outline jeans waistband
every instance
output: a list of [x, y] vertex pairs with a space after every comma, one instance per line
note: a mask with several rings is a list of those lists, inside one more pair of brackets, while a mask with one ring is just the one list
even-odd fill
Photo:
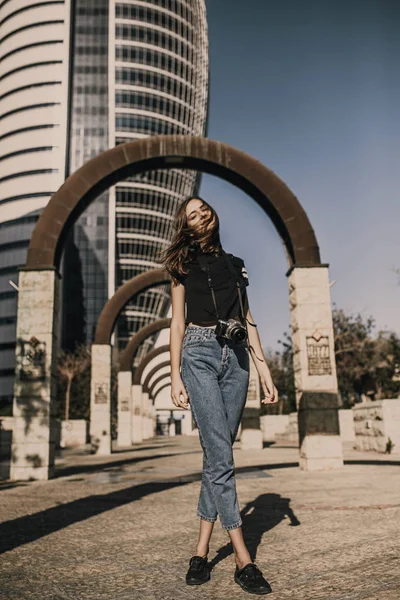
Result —
[[216, 337], [215, 329], [210, 327], [204, 326], [193, 325], [189, 325], [186, 327], [185, 334], [188, 335], [193, 333], [194, 334], [201, 334], [203, 338], [204, 337]]

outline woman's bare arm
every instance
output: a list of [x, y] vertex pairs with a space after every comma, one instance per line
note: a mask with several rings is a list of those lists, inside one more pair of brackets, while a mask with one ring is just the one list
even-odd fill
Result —
[[[179, 283], [176, 285], [172, 282], [171, 287], [172, 315], [170, 329], [170, 351], [171, 373], [171, 398], [173, 403], [178, 407], [182, 407], [187, 408], [188, 398], [186, 390], [182, 381], [180, 372], [181, 354], [182, 341], [185, 333], [185, 289], [183, 285]], [[181, 399], [181, 394], [184, 398], [184, 400]]]
[[[264, 355], [257, 328], [246, 322], [248, 337], [248, 344], [254, 360], [255, 365], [259, 374], [261, 383], [265, 396], [263, 403], [268, 403], [272, 404], [278, 402], [278, 392], [272, 380], [271, 374]], [[249, 322], [255, 324], [249, 307], [246, 316]]]

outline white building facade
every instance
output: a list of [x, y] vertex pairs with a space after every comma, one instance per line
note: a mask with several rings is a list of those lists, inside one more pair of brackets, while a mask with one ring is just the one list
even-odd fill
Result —
[[[17, 293], [9, 284], [9, 279], [17, 283], [17, 268], [24, 264], [31, 233], [40, 212], [68, 176], [93, 156], [120, 143], [158, 134], [178, 134], [205, 135], [208, 104], [208, 43], [205, 0], [86, 0], [37, 2], [33, 0], [0, 0], [0, 408], [12, 401]], [[179, 202], [186, 196], [196, 193], [198, 182], [197, 173], [181, 170], [162, 170], [131, 177], [102, 194], [84, 213], [69, 236], [63, 267], [64, 292], [64, 336], [71, 347], [76, 340], [91, 342], [98, 316], [105, 302], [123, 282], [139, 273], [158, 266], [154, 254], [171, 239], [173, 215]], [[159, 286], [141, 295], [128, 307], [118, 324], [118, 344], [123, 348], [131, 334], [154, 319], [166, 315], [170, 304], [168, 286]], [[154, 340], [148, 340], [141, 349], [138, 360], [152, 347]]]
[[49, 199], [65, 180], [68, 118], [68, 92], [70, 15], [69, 2], [51, 2], [41, 3], [24, 0], [3, 0], [0, 4], [0, 410], [11, 406], [13, 394], [17, 293], [8, 281], [18, 282], [17, 269], [24, 264], [31, 234], [41, 210], [45, 207]]

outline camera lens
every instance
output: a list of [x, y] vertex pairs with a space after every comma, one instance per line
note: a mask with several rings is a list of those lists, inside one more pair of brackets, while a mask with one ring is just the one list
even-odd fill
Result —
[[247, 333], [245, 329], [241, 327], [238, 327], [234, 329], [232, 333], [232, 337], [236, 343], [239, 343], [245, 340], [247, 336]]

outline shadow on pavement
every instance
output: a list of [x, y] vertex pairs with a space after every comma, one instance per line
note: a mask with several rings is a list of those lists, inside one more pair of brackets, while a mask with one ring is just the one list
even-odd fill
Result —
[[[154, 482], [141, 484], [103, 495], [93, 495], [60, 505], [29, 515], [5, 522], [0, 525], [0, 554], [31, 542], [76, 523], [137, 500], [146, 496], [189, 483], [189, 481], [174, 480], [176, 481]], [[193, 479], [198, 479], [199, 475]]]
[[122, 460], [110, 461], [104, 463], [73, 465], [61, 466], [63, 465], [56, 466], [55, 478], [64, 477], [77, 474], [87, 474], [99, 471], [104, 471], [112, 469], [116, 470], [120, 467], [128, 465], [132, 465], [141, 461], [154, 460], [161, 458], [165, 458], [169, 456], [177, 456], [187, 454], [201, 453], [201, 449], [194, 451], [187, 451], [179, 453], [167, 453], [134, 457]]
[[[290, 499], [281, 497], [279, 494], [267, 493], [259, 496], [253, 501], [248, 503], [241, 512], [243, 536], [253, 562], [256, 560], [257, 550], [264, 534], [275, 527], [283, 520], [287, 518], [290, 519], [289, 526], [299, 526], [300, 522], [293, 512], [290, 506]], [[233, 548], [230, 542], [217, 550], [216, 556], [208, 563], [211, 570], [220, 562], [233, 554]]]
[[[5, 522], [0, 525], [0, 554], [30, 542], [34, 541], [77, 522], [83, 521], [104, 512], [135, 501], [151, 494], [161, 492], [174, 487], [185, 485], [201, 480], [202, 472], [196, 472], [162, 482], [152, 482], [140, 484], [102, 495], [92, 495], [66, 503], [29, 515]], [[271, 464], [240, 467], [236, 469], [236, 473], [243, 473], [281, 468], [296, 467], [299, 463], [283, 463], [281, 464]], [[282, 501], [274, 503], [282, 510], [283, 505]], [[105, 465], [93, 465], [101, 470]], [[256, 500], [254, 506], [258, 507], [257, 512], [261, 512]], [[276, 494], [270, 496], [276, 498]]]

